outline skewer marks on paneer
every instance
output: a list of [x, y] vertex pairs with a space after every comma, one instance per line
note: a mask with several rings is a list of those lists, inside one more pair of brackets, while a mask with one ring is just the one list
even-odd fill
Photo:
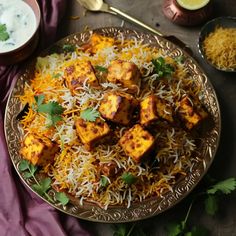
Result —
[[68, 65], [66, 67], [64, 72], [65, 78], [66, 81], [68, 86], [72, 91], [76, 90], [80, 87], [83, 86], [84, 83], [89, 85], [92, 87], [98, 87], [98, 81], [95, 75], [92, 65], [90, 61], [86, 61], [76, 60], [74, 61], [73, 61]]
[[154, 139], [152, 135], [147, 131], [143, 129], [141, 125], [137, 124], [136, 124], [124, 134], [121, 138], [119, 142], [125, 153], [133, 159], [136, 163], [140, 163], [145, 156], [151, 151], [154, 144]]
[[137, 93], [139, 90], [141, 80], [141, 76], [140, 72], [138, 68], [134, 63], [121, 60], [116, 60], [111, 62], [110, 66], [108, 67], [108, 71], [107, 80], [113, 83], [119, 84], [123, 87], [128, 89], [127, 91], [131, 93]]
[[46, 137], [40, 138], [32, 134], [28, 134], [25, 138], [23, 142], [23, 146], [20, 151], [24, 158], [25, 159], [29, 161], [34, 165], [45, 166], [48, 164], [53, 162], [55, 154], [59, 151], [59, 148], [57, 144], [52, 142], [47, 138]]
[[97, 118], [95, 122], [86, 121], [81, 118], [78, 118], [75, 123], [77, 133], [80, 139], [85, 146], [86, 149], [90, 151], [90, 150], [98, 144], [103, 142], [106, 136], [107, 137], [110, 133], [110, 129], [108, 125], [103, 121], [101, 119]]
[[103, 99], [99, 108], [99, 111], [103, 118], [113, 121], [113, 122], [121, 124], [126, 125], [131, 121], [134, 109], [137, 104], [137, 102], [135, 98], [131, 95], [127, 93], [119, 92], [115, 92], [117, 93], [107, 93], [104, 95], [104, 99]]
[[180, 117], [182, 121], [183, 120], [185, 127], [190, 130], [200, 124], [202, 120], [204, 120], [208, 115], [204, 110], [203, 108], [199, 107], [194, 107], [193, 103], [189, 97], [187, 96], [186, 96], [179, 102], [178, 113]]

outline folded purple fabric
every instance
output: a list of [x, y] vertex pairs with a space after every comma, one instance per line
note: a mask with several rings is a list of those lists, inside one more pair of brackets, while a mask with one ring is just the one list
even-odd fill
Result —
[[[89, 235], [87, 231], [83, 229], [80, 221], [73, 217], [61, 213], [39, 198], [22, 184], [19, 178], [13, 168], [6, 145], [3, 129], [3, 116], [7, 97], [12, 86], [13, 87], [20, 69], [20, 65], [13, 65], [15, 66], [0, 67], [0, 149], [0, 229], [0, 236], [23, 236], [27, 235], [38, 236], [53, 236], [51, 235], [62, 236], [68, 235], [72, 236]], [[55, 40], [57, 26], [64, 11], [66, 6], [66, 0], [39, 0], [42, 15], [40, 48], [42, 48], [47, 46]]]

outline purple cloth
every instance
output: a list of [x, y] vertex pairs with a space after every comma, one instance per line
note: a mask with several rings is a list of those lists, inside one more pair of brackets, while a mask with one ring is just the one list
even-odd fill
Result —
[[[87, 231], [82, 228], [81, 221], [73, 217], [64, 214], [55, 209], [39, 198], [37, 196], [21, 183], [20, 179], [14, 170], [7, 149], [3, 129], [3, 117], [6, 100], [9, 94], [10, 89], [14, 84], [20, 69], [20, 65], [13, 65], [15, 66], [0, 67], [0, 139], [0, 221], [0, 236], [23, 236], [27, 235], [38, 236], [53, 236], [51, 235], [62, 236], [68, 235], [72, 236], [89, 235]], [[41, 30], [41, 35], [42, 35], [40, 44], [41, 48], [47, 46], [54, 41], [56, 36], [57, 26], [64, 12], [66, 0], [39, 0], [42, 15]]]

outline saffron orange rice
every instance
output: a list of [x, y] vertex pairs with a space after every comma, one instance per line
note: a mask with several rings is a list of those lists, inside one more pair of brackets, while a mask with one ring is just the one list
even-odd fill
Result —
[[[76, 132], [75, 121], [81, 110], [89, 106], [98, 109], [106, 91], [118, 92], [117, 91], [125, 92], [126, 88], [107, 81], [103, 78], [104, 72], [96, 71], [99, 82], [99, 88], [94, 88], [85, 83], [73, 93], [65, 83], [65, 68], [77, 61], [90, 61], [93, 67], [107, 68], [111, 62], [117, 59], [135, 63], [142, 75], [140, 89], [134, 96], [139, 102], [152, 93], [170, 105], [177, 112], [180, 100], [185, 96], [192, 98], [191, 103], [199, 100], [201, 88], [195, 82], [185, 69], [183, 64], [175, 58], [171, 58], [161, 50], [149, 46], [135, 39], [125, 40], [121, 37], [117, 39], [105, 37], [106, 40], [96, 42], [91, 49], [91, 44], [76, 47], [76, 51], [58, 54], [53, 54], [43, 57], [38, 57], [35, 69], [34, 77], [30, 82], [25, 84], [24, 94], [19, 97], [23, 105], [29, 103], [29, 110], [21, 121], [24, 137], [30, 133], [42, 138], [46, 137], [59, 145], [60, 149], [56, 154], [52, 163], [43, 166], [42, 171], [52, 178], [52, 186], [58, 190], [67, 192], [77, 198], [82, 206], [85, 201], [94, 202], [106, 209], [112, 205], [124, 205], [129, 207], [136, 202], [140, 202], [151, 197], [161, 197], [167, 192], [172, 190], [172, 186], [182, 177], [192, 170], [196, 158], [197, 146], [196, 137], [177, 120], [172, 123], [160, 120], [151, 131], [156, 143], [152, 154], [146, 158], [148, 161], [137, 164], [132, 158], [126, 155], [118, 143], [109, 144], [103, 143], [88, 151], [81, 142]], [[45, 102], [54, 101], [63, 107], [62, 121], [57, 122], [55, 126], [48, 126], [48, 117], [42, 113], [38, 113], [35, 109], [35, 95], [44, 94]], [[165, 62], [174, 67], [174, 72], [167, 78], [158, 77], [153, 71], [154, 67], [152, 60], [160, 57], [164, 58]], [[100, 174], [98, 166], [105, 163], [116, 162], [116, 174], [110, 177]], [[115, 139], [120, 139], [130, 126], [116, 126], [113, 131]], [[136, 178], [136, 182], [132, 184], [127, 184], [122, 177], [124, 173], [128, 173]], [[102, 184], [101, 179], [106, 182], [106, 187]]]

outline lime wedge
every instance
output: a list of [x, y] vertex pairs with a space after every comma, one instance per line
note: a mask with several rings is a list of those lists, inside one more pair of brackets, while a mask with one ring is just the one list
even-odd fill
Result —
[[177, 0], [177, 3], [182, 7], [188, 10], [196, 10], [201, 8], [205, 6], [209, 3], [210, 0]]

